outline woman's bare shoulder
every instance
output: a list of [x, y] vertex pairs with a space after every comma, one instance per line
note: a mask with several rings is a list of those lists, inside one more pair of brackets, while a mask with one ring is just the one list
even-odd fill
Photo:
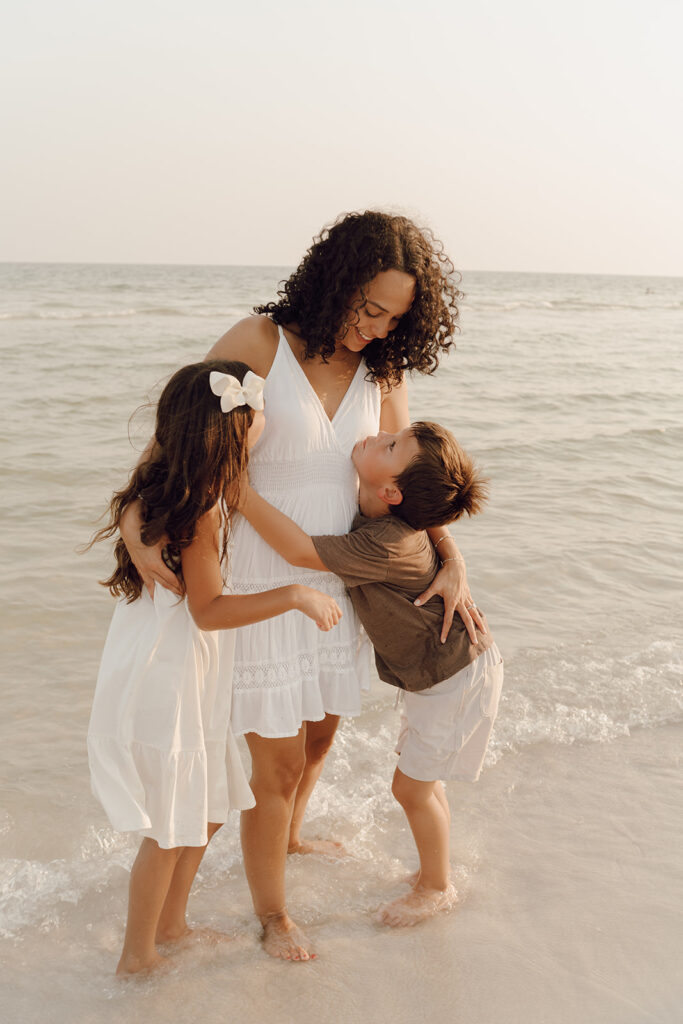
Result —
[[226, 332], [215, 344], [207, 355], [206, 359], [222, 359], [239, 360], [248, 364], [255, 373], [265, 377], [269, 372], [277, 350], [278, 340], [278, 328], [268, 316], [254, 315], [241, 320]]

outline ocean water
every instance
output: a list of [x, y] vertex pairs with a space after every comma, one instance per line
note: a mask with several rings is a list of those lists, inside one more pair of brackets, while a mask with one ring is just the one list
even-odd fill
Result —
[[127, 878], [136, 843], [113, 832], [89, 790], [85, 738], [91, 695], [113, 601], [97, 583], [109, 563], [104, 545], [84, 556], [75, 554], [149, 437], [150, 411], [141, 408], [175, 367], [202, 357], [214, 340], [258, 302], [272, 297], [287, 268], [0, 264], [0, 347], [2, 354], [2, 712], [0, 740], [0, 1020], [66, 1022], [186, 1019], [257, 1021], [413, 1022], [419, 1016], [486, 1024], [491, 1021], [678, 1022], [683, 1011], [683, 988], [676, 949], [680, 948], [683, 696], [681, 507], [683, 498], [683, 281], [674, 279], [465, 272], [461, 335], [435, 375], [410, 381], [411, 414], [447, 424], [491, 478], [491, 499], [486, 513], [453, 528], [467, 561], [471, 587], [506, 658], [506, 685], [486, 767], [477, 786], [449, 785], [453, 817], [453, 871], [463, 899], [455, 912], [403, 933], [380, 929], [372, 922], [371, 909], [401, 891], [405, 874], [416, 865], [411, 837], [389, 793], [396, 724], [392, 690], [376, 682], [360, 720], [344, 723], [310, 807], [308, 834], [341, 837], [355, 856], [340, 863], [293, 856], [288, 867], [289, 908], [318, 944], [321, 959], [310, 965], [276, 964], [261, 951], [241, 866], [237, 817], [226, 824], [207, 854], [190, 907], [194, 917], [234, 934], [230, 945], [178, 954], [167, 976], [123, 985], [112, 977], [124, 928]]

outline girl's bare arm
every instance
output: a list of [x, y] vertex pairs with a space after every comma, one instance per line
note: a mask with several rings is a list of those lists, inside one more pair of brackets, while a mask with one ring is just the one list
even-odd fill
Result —
[[259, 622], [294, 609], [299, 610], [314, 620], [321, 629], [328, 630], [338, 623], [342, 614], [334, 598], [306, 586], [291, 585], [250, 595], [224, 595], [220, 565], [218, 508], [214, 508], [199, 520], [192, 545], [182, 551], [182, 569], [185, 582], [189, 609], [198, 627], [204, 630], [228, 629]]

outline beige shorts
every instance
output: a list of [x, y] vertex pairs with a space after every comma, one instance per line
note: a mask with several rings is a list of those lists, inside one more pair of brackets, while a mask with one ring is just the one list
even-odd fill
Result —
[[476, 781], [480, 773], [498, 707], [503, 680], [503, 661], [495, 643], [472, 663], [449, 678], [425, 690], [416, 692], [404, 691], [403, 696], [400, 731], [395, 751], [399, 754], [398, 767], [402, 773], [418, 781], [453, 780]]

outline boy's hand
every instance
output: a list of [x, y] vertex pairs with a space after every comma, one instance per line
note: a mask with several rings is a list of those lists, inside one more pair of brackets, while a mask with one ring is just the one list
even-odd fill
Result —
[[441, 635], [441, 643], [445, 643], [450, 630], [456, 610], [463, 621], [471, 643], [477, 644], [476, 630], [487, 633], [487, 625], [485, 617], [472, 599], [467, 581], [465, 561], [459, 558], [448, 561], [438, 572], [431, 586], [414, 601], [415, 605], [420, 606], [437, 594], [444, 599], [444, 616]]
[[312, 588], [301, 585], [296, 585], [296, 607], [314, 621], [320, 630], [329, 631], [342, 619], [342, 612], [335, 600], [330, 596]]

